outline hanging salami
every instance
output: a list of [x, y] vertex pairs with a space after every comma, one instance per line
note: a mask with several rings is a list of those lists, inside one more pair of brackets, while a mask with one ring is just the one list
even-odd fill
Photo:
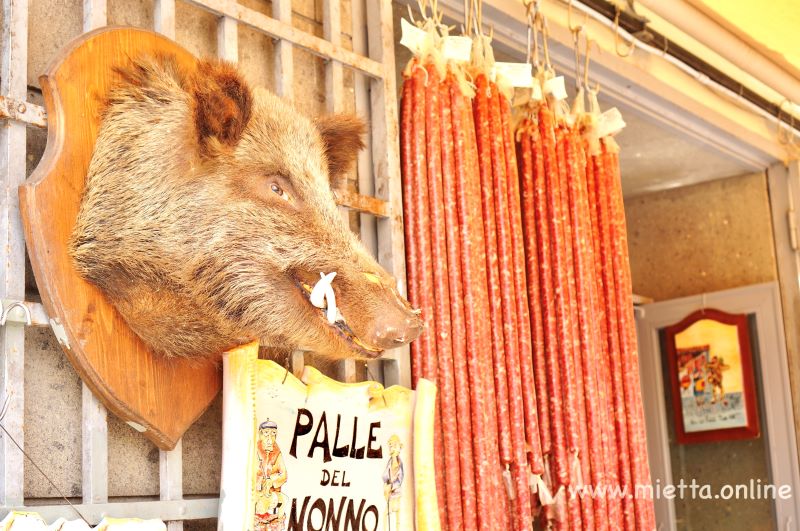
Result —
[[417, 54], [405, 71], [400, 122], [409, 299], [423, 311], [429, 329], [412, 347], [412, 378], [434, 378], [439, 388], [435, 471], [439, 487], [441, 519], [448, 529], [530, 529], [538, 513], [555, 529], [653, 529], [652, 501], [626, 496], [580, 496], [583, 487], [635, 493], [635, 486], [649, 482], [631, 302], [631, 283], [616, 147], [610, 138], [597, 140], [597, 117], [578, 108], [568, 115], [556, 83], [549, 86], [549, 98], [519, 107], [525, 115], [515, 122], [502, 68], [493, 61], [489, 39], [478, 36], [470, 65], [446, 60], [441, 49], [446, 35], [435, 16], [423, 23], [424, 42], [411, 47]]

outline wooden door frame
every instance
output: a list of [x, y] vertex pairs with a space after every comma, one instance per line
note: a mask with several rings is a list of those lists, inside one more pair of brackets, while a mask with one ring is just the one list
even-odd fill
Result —
[[[653, 482], [662, 487], [673, 484], [669, 447], [665, 392], [660, 349], [659, 330], [679, 321], [692, 312], [705, 307], [713, 307], [732, 313], [754, 314], [757, 328], [757, 357], [760, 377], [757, 384], [762, 390], [762, 425], [768, 452], [768, 467], [771, 483], [777, 485], [791, 485], [792, 496], [788, 500], [774, 499], [773, 507], [778, 529], [783, 529], [800, 521], [800, 499], [796, 496], [800, 487], [800, 466], [795, 435], [788, 360], [782, 315], [780, 290], [777, 281], [654, 303], [641, 306], [636, 319], [640, 353], [640, 375], [645, 414], [649, 460]], [[675, 500], [662, 498], [654, 500], [659, 529], [676, 529]], [[770, 392], [763, 392], [768, 382]], [[788, 460], [777, 457], [790, 455]]]

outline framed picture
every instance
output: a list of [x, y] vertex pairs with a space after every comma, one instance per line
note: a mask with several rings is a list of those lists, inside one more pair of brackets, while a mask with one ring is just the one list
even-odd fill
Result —
[[702, 309], [691, 314], [678, 323], [664, 329], [668, 369], [674, 413], [676, 438], [679, 444], [758, 438], [759, 434], [758, 406], [747, 314], [735, 315], [712, 309]]

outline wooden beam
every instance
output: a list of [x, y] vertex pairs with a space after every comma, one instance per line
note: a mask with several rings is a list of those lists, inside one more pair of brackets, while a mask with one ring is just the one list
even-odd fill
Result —
[[190, 3], [222, 16], [227, 16], [238, 20], [242, 23], [271, 36], [291, 42], [313, 54], [340, 62], [347, 66], [361, 71], [377, 79], [384, 75], [384, 66], [374, 60], [359, 55], [299, 29], [230, 0], [186, 0]]
[[93, 394], [86, 384], [82, 382], [82, 499], [85, 504], [108, 503], [108, 436], [107, 413], [106, 409]]
[[154, 23], [155, 31], [171, 39], [175, 40], [175, 0], [156, 0], [154, 6]]
[[107, 4], [106, 0], [83, 0], [83, 31], [86, 32], [107, 25]]
[[[179, 441], [174, 449], [170, 451], [159, 451], [159, 460], [160, 500], [165, 501], [178, 501], [183, 499], [183, 485], [182, 481], [183, 477], [182, 462], [182, 441]], [[167, 531], [183, 531], [183, 522], [176, 520], [167, 522]]]
[[[328, 112], [333, 113], [338, 113], [343, 110], [344, 102], [344, 85], [342, 64], [336, 61], [327, 61], [325, 69], [326, 104]], [[339, 0], [323, 0], [323, 37], [332, 44], [337, 47], [341, 47], [341, 8]]]
[[[274, 50], [274, 54], [275, 66], [274, 70], [276, 87], [276, 91], [279, 96], [291, 101], [293, 97], [294, 68], [293, 67], [293, 46], [291, 42], [281, 39], [276, 42]], [[291, 26], [292, 22], [292, 13], [291, 0], [273, 0], [273, 15], [282, 23]]]
[[[158, 519], [163, 521], [178, 520], [195, 520], [217, 518], [219, 508], [219, 498], [200, 498], [195, 499], [172, 501], [154, 501], [150, 499], [133, 500], [100, 504], [81, 504], [75, 506], [91, 525], [95, 525], [108, 515], [113, 515], [117, 518], [127, 518]], [[79, 515], [67, 504], [49, 505], [34, 505], [28, 506], [20, 505], [0, 506], [0, 514], [4, 515], [13, 510], [36, 512], [47, 521], [51, 522], [61, 517], [71, 520], [77, 519]], [[53, 501], [49, 498], [46, 503]]]
[[[366, 196], [374, 196], [375, 190], [372, 167], [372, 140], [371, 135], [366, 135], [365, 142], [365, 148], [359, 153], [356, 167], [359, 193]], [[366, 7], [364, 1], [352, 1], [351, 5], [352, 33], [353, 51], [362, 55], [368, 55], [366, 17]], [[369, 94], [370, 86], [370, 79], [359, 72], [353, 72], [354, 86], [355, 108], [356, 114], [364, 119], [367, 123], [371, 123]], [[366, 214], [360, 214], [360, 234], [362, 242], [375, 258], [378, 254], [377, 221], [374, 216]], [[376, 364], [380, 362], [370, 362]]]
[[[5, 121], [0, 128], [0, 217], [0, 299], [25, 300], [25, 243], [19, 207], [18, 187], [26, 179], [26, 124], [16, 121]], [[0, 69], [0, 94], [19, 101], [25, 101], [27, 93], [28, 23], [28, 0], [4, 0]], [[9, 400], [8, 410], [3, 420], [4, 427], [17, 442], [24, 448], [24, 371], [25, 327], [18, 324], [0, 327], [0, 376], [2, 380], [2, 399]], [[0, 438], [0, 505], [22, 505], [24, 498], [24, 455], [6, 435]]]
[[390, 214], [389, 211], [390, 207], [388, 202], [372, 197], [363, 195], [347, 190], [341, 188], [337, 188], [333, 190], [337, 204], [348, 209], [372, 215], [379, 218], [388, 218]]
[[47, 120], [46, 113], [43, 107], [28, 102], [23, 99], [12, 98], [0, 95], [0, 119], [10, 119], [41, 128], [47, 128]]
[[228, 16], [222, 16], [218, 23], [218, 45], [217, 54], [219, 58], [235, 63], [238, 62], [238, 23], [236, 19]]
[[[399, 292], [406, 295], [406, 275], [404, 238], [402, 214], [402, 195], [400, 170], [398, 111], [397, 107], [395, 74], [392, 0], [370, 0], [366, 2], [369, 58], [381, 64], [384, 70], [382, 77], [372, 80], [370, 89], [371, 103], [373, 171], [376, 197], [388, 202], [388, 217], [378, 220], [378, 262], [397, 279]], [[409, 347], [405, 346], [391, 351], [383, 357], [397, 362], [386, 361], [384, 367], [384, 376], [387, 384], [400, 384], [411, 388]], [[390, 375], [396, 375], [400, 381], [390, 381]]]

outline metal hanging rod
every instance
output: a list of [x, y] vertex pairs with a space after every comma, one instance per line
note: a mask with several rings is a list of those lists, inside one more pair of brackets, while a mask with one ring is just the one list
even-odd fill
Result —
[[750, 103], [775, 119], [796, 135], [800, 136], [800, 123], [796, 124], [792, 116], [783, 109], [781, 103], [775, 103], [765, 98], [673, 41], [649, 27], [648, 22], [646, 18], [627, 10], [621, 10], [613, 3], [606, 0], [578, 0], [579, 3], [611, 22], [618, 21], [619, 28], [623, 30], [642, 43], [676, 59], [695, 71], [705, 76], [710, 80]]

